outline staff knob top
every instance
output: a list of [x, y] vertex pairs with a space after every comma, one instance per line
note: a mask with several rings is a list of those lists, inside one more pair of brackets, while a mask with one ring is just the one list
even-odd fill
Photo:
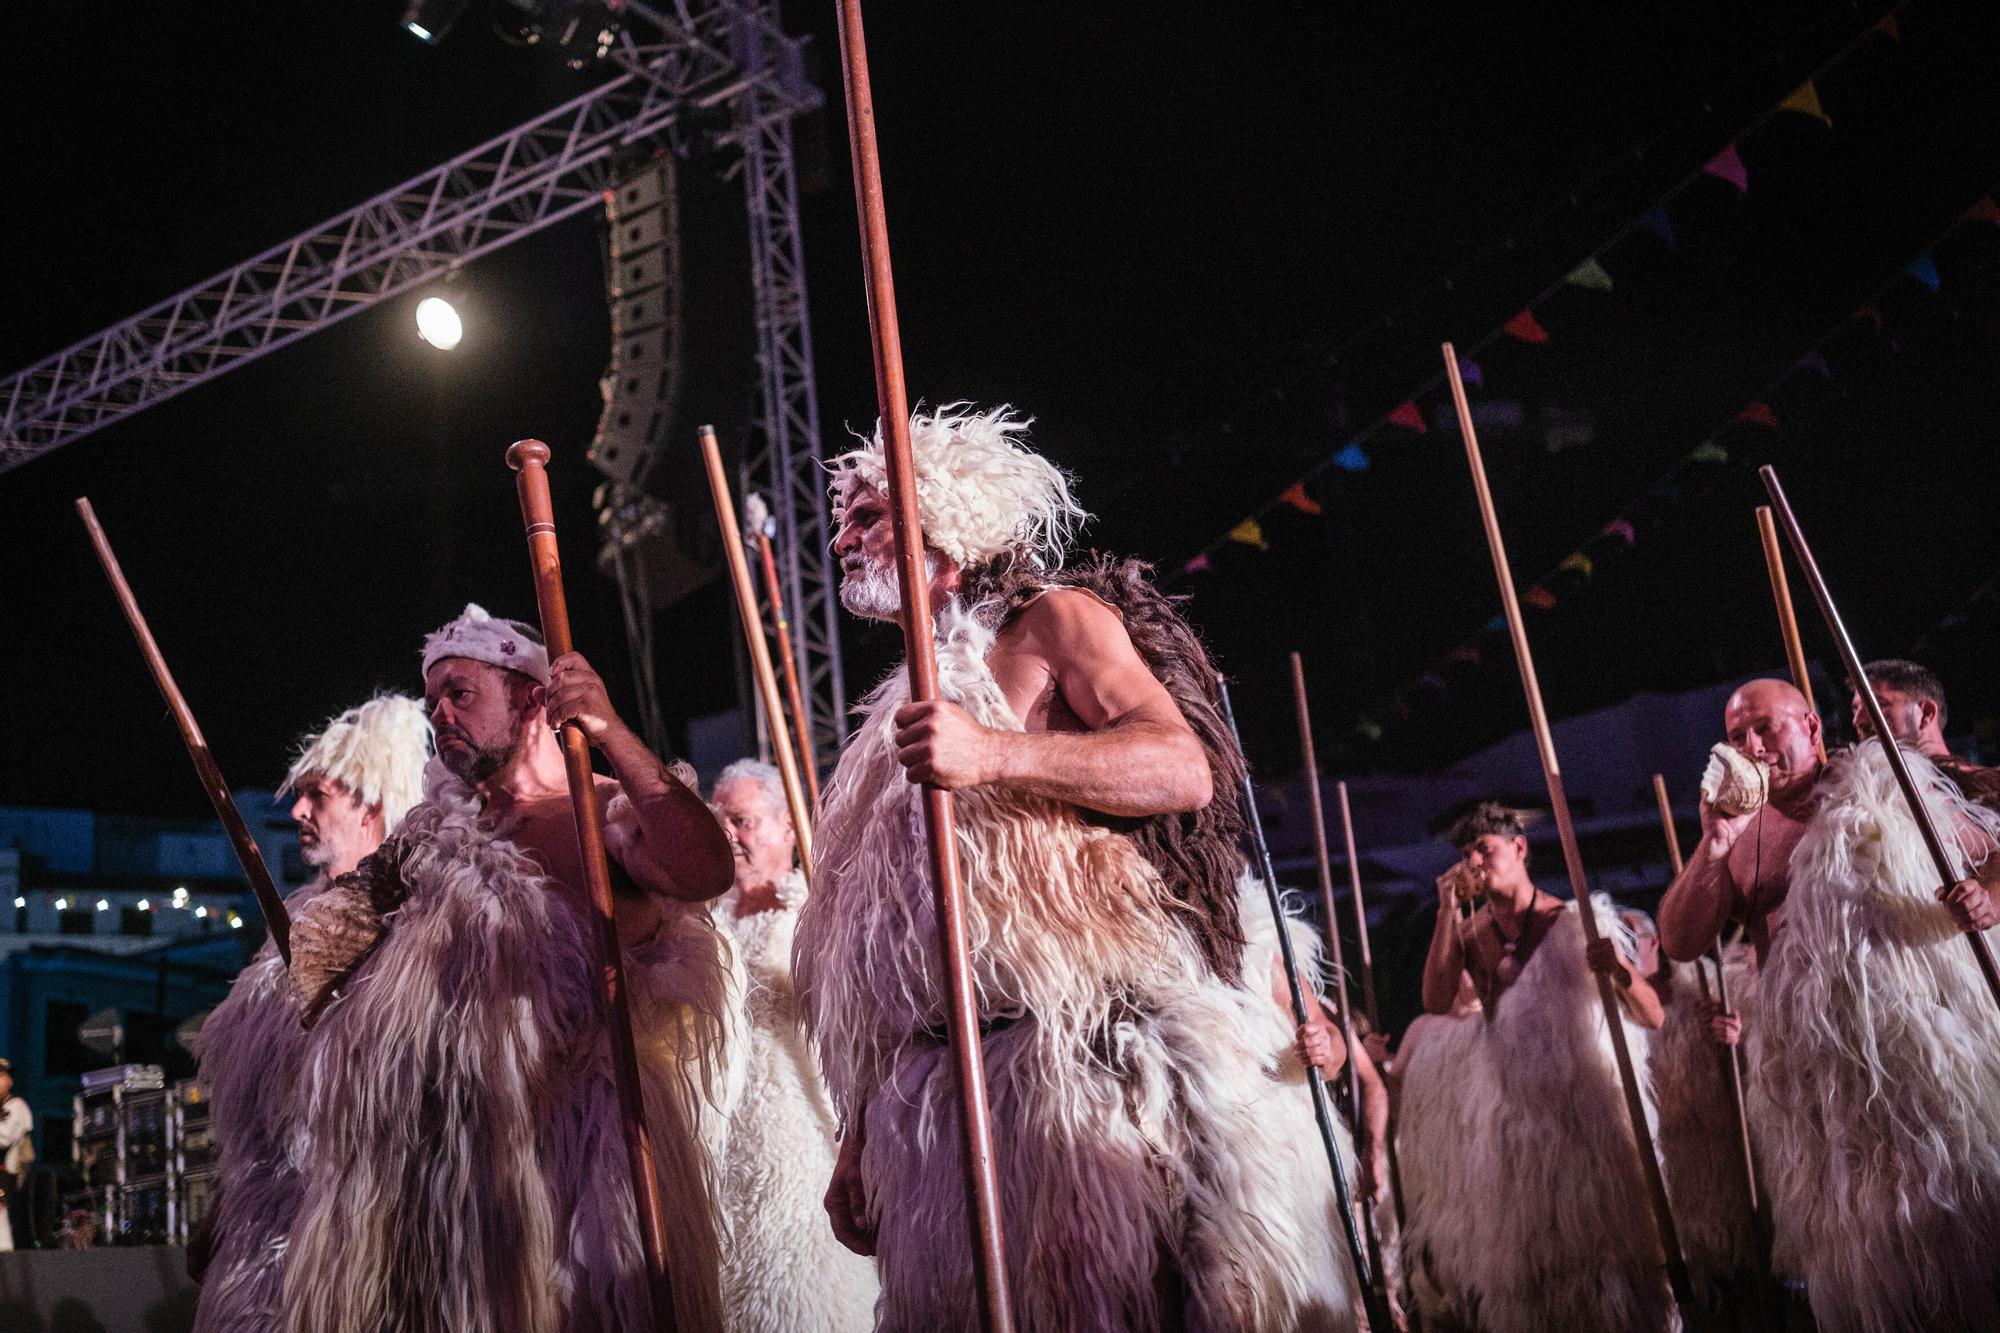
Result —
[[553, 453], [547, 444], [537, 439], [524, 439], [513, 444], [507, 449], [506, 460], [508, 467], [518, 472], [530, 464], [547, 467]]

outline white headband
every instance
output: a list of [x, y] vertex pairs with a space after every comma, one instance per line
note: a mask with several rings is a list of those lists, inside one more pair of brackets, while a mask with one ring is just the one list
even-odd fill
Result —
[[459, 657], [484, 662], [529, 676], [539, 683], [547, 684], [550, 676], [549, 657], [537, 631], [522, 622], [492, 616], [477, 604], [469, 604], [458, 618], [426, 637], [422, 652], [422, 670], [426, 676], [436, 661], [446, 657]]

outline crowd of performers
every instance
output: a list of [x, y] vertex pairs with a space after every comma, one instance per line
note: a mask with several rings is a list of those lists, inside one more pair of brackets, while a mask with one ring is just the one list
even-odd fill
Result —
[[[813, 882], [801, 874], [777, 773], [751, 761], [729, 767], [705, 800], [686, 766], [661, 761], [617, 716], [590, 665], [475, 605], [422, 641], [423, 701], [383, 695], [334, 719], [305, 745], [287, 780], [312, 881], [293, 895], [290, 967], [267, 946], [205, 1028], [204, 1061], [222, 1153], [222, 1197], [190, 1262], [203, 1270], [197, 1327], [210, 1333], [548, 1333], [652, 1327], [559, 729], [574, 722], [596, 748], [644, 1102], [667, 1214], [674, 1314], [680, 1330], [948, 1330], [976, 1323], [971, 1237], [919, 782], [953, 790], [1015, 1318], [1029, 1330], [1355, 1330], [1366, 1318], [1307, 1084], [1307, 1065], [1359, 1080], [1359, 1124], [1334, 1129], [1343, 1165], [1378, 1221], [1391, 1322], [1435, 1330], [1663, 1330], [1710, 1320], [1861, 1330], [2000, 1329], [2000, 1020], [1958, 935], [1994, 924], [2000, 784], [1944, 751], [1944, 694], [1920, 667], [1878, 663], [1877, 689], [1967, 878], [1939, 889], [1875, 738], [1826, 758], [1816, 717], [1792, 685], [1757, 680], [1731, 697], [1701, 804], [1702, 837], [1651, 922], [1593, 900], [1601, 940], [1588, 944], [1578, 907], [1536, 889], [1518, 814], [1487, 803], [1459, 822], [1422, 981], [1426, 1011], [1400, 1041], [1347, 1042], [1323, 1009], [1294, 1021], [1275, 923], [1244, 860], [1243, 767], [1204, 647], [1138, 562], [1068, 557], [1084, 515], [1064, 473], [1029, 449], [1019, 417], [956, 406], [911, 421], [943, 698], [914, 704], [900, 668], [870, 693], [816, 811]], [[880, 439], [833, 465], [842, 604], [857, 616], [893, 620], [901, 610]], [[1608, 977], [1636, 1059], [1695, 1293], [1675, 1301], [1597, 995]], [[1753, 1212], [1721, 1055], [1740, 1052], [1765, 1208]], [[1290, 924], [1309, 992], [1326, 988], [1312, 931]], [[1709, 956], [1725, 971], [1732, 1009], [1711, 1001]], [[1751, 946], [1717, 948], [1737, 921]]]

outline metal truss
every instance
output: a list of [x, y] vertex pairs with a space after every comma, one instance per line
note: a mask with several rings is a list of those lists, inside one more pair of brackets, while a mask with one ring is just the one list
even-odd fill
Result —
[[610, 55], [626, 74], [294, 238], [0, 381], [0, 472], [5, 472], [602, 202], [621, 149], [661, 133], [686, 111], [726, 106], [744, 159], [763, 394], [753, 470], [779, 518], [792, 623], [800, 627], [815, 733], [830, 740], [844, 733], [845, 714], [835, 602], [819, 468], [819, 420], [811, 357], [790, 122], [822, 101], [803, 75], [800, 42], [781, 31], [774, 0], [719, 0], [698, 6], [679, 0], [664, 11], [633, 3]]

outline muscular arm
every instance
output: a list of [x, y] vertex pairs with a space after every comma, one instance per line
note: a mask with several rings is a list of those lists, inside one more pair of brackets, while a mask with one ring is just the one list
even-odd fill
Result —
[[1694, 961], [1714, 946], [1738, 904], [1738, 893], [1728, 868], [1728, 854], [1738, 835], [1755, 815], [1726, 820], [1715, 817], [1704, 802], [1701, 807], [1703, 834], [1683, 870], [1663, 895], [1657, 916], [1661, 949], [1675, 961]]
[[1378, 1186], [1388, 1178], [1386, 1168], [1391, 1106], [1389, 1093], [1384, 1076], [1368, 1054], [1365, 1045], [1359, 1045], [1353, 1054], [1353, 1075], [1360, 1080], [1362, 1117], [1357, 1148], [1362, 1160], [1371, 1164], [1371, 1181]]
[[1212, 799], [1212, 776], [1205, 751], [1163, 685], [1148, 671], [1115, 612], [1088, 594], [1058, 589], [1033, 602], [1005, 632], [1003, 685], [1018, 713], [1027, 711], [1017, 691], [1035, 699], [1050, 687], [1085, 730], [1020, 732], [981, 727], [952, 704], [906, 704], [896, 715], [898, 755], [914, 779], [951, 787], [997, 784], [1115, 816], [1139, 817], [1201, 809]]
[[1461, 976], [1466, 969], [1466, 953], [1460, 931], [1456, 903], [1447, 901], [1440, 904], [1433, 935], [1425, 960], [1422, 983], [1422, 999], [1426, 1012], [1437, 1015], [1450, 1014], [1458, 994]]
[[642, 739], [622, 725], [609, 732], [598, 744], [613, 770], [636, 818], [638, 838], [621, 849], [620, 862], [632, 879], [650, 892], [689, 902], [707, 901], [728, 890], [733, 880], [733, 858], [726, 834], [704, 801], [648, 749]]

